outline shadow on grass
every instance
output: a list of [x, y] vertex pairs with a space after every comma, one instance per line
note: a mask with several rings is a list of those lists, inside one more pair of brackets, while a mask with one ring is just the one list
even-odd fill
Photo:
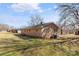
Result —
[[43, 38], [30, 36], [26, 35], [18, 34], [13, 34], [16, 36], [25, 40], [29, 39], [27, 40], [38, 39], [43, 39]]

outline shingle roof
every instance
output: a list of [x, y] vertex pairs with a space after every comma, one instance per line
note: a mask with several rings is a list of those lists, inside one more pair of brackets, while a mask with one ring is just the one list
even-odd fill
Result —
[[34, 26], [26, 27], [21, 29], [35, 29], [45, 27], [51, 24], [57, 28], [58, 28], [58, 26], [52, 22], [48, 23], [45, 23]]

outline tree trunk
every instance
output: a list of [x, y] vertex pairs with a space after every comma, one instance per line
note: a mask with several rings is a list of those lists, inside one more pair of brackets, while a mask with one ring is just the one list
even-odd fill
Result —
[[61, 28], [61, 36], [63, 34], [63, 30]]

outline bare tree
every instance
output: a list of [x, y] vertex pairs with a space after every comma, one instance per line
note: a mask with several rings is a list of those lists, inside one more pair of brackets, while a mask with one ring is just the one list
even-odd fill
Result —
[[[74, 4], [76, 3], [72, 4], [74, 3], [69, 4], [65, 3], [66, 4], [59, 4], [58, 9], [59, 12], [60, 10], [59, 16], [60, 14], [60, 18], [59, 22], [61, 29], [62, 32], [62, 27], [63, 28], [65, 26], [73, 26], [74, 29], [75, 27], [75, 25], [79, 25], [79, 4], [78, 3]], [[61, 35], [62, 33], [61, 31]]]
[[30, 22], [30, 26], [34, 26], [39, 24], [43, 22], [43, 18], [39, 15], [35, 14], [36, 15], [33, 15], [29, 18], [31, 18]]
[[0, 31], [4, 31], [9, 29], [9, 25], [5, 24], [0, 24]]

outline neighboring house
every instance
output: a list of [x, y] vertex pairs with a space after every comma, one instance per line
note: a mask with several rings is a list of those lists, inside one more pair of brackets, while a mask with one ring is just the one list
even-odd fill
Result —
[[[71, 26], [66, 26], [62, 28], [62, 35], [66, 35], [66, 34], [74, 34], [74, 35], [79, 35], [79, 25], [76, 25], [71, 27]], [[61, 32], [61, 28], [59, 29], [59, 32]], [[60, 34], [61, 34], [61, 33]]]
[[8, 32], [16, 33], [21, 34], [21, 29], [9, 29]]
[[79, 35], [79, 29], [76, 29], [75, 34], [75, 35]]
[[17, 29], [10, 29], [12, 30], [8, 30], [8, 32], [17, 33]]
[[17, 33], [20, 34], [21, 34], [21, 30], [19, 29], [17, 29]]
[[79, 25], [78, 25], [75, 30], [75, 35], [79, 35]]
[[[21, 34], [24, 35], [26, 35], [36, 37], [43, 37], [44, 38], [46, 36], [50, 38], [54, 33], [56, 33], [58, 30], [58, 26], [56, 24], [52, 23], [43, 23], [45, 24], [41, 24], [34, 26], [28, 27], [20, 29], [21, 30]], [[48, 34], [51, 34], [51, 36], [50, 35]]]

